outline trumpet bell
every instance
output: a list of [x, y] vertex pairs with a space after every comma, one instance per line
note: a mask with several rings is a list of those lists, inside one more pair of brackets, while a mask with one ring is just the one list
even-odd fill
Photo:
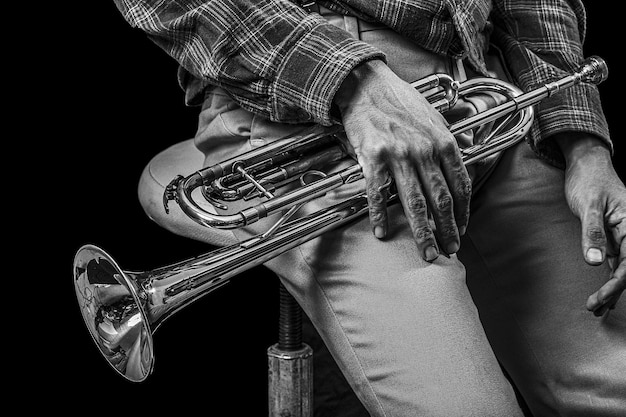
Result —
[[73, 271], [74, 277], [73, 281], [83, 319], [97, 347], [112, 368], [128, 380], [138, 382], [145, 380], [152, 371], [154, 364], [153, 339], [147, 312], [132, 274], [122, 270], [108, 253], [94, 245], [85, 245], [79, 249], [74, 260]]
[[[365, 215], [368, 210], [367, 194], [361, 191], [330, 207], [302, 216], [292, 216], [303, 205], [341, 186], [364, 178], [358, 163], [328, 175], [316, 170], [318, 163], [324, 164], [344, 155], [340, 147], [327, 152], [317, 145], [335, 145], [341, 141], [341, 126], [321, 132], [314, 129], [298, 137], [287, 137], [193, 173], [187, 177], [176, 176], [166, 188], [163, 199], [166, 214], [169, 201], [175, 201], [185, 215], [204, 226], [225, 229], [242, 227], [274, 214], [282, 216], [267, 231], [251, 238], [178, 263], [143, 272], [123, 271], [105, 251], [93, 245], [85, 245], [75, 254], [73, 280], [83, 319], [96, 345], [113, 369], [130, 381], [140, 382], [146, 379], [152, 371], [154, 363], [153, 333], [164, 320], [180, 309], [219, 288], [239, 273], [262, 264], [287, 251]], [[464, 164], [468, 165], [486, 158], [522, 140], [533, 122], [532, 106], [561, 90], [582, 82], [600, 83], [608, 76], [607, 66], [601, 58], [591, 57], [574, 73], [525, 93], [514, 86], [496, 79], [478, 79], [459, 85], [444, 75], [434, 75], [413, 86], [430, 90], [443, 84], [444, 89], [433, 96], [433, 106], [443, 112], [455, 103], [460, 93], [465, 97], [471, 94], [496, 93], [507, 98], [504, 102], [450, 124], [448, 128], [455, 136], [489, 123], [491, 131], [480, 143], [461, 149]], [[205, 205], [194, 200], [194, 191], [200, 188], [208, 202], [226, 206], [217, 196], [224, 194], [230, 202], [233, 196], [252, 196], [260, 201], [236, 213], [221, 214], [216, 210], [205, 210]], [[282, 194], [274, 191], [281, 185], [291, 187], [293, 179], [300, 179], [301, 187]], [[388, 204], [397, 202], [397, 193], [391, 192]], [[316, 178], [312, 182], [304, 178], [312, 176]], [[234, 185], [244, 189], [235, 191]]]

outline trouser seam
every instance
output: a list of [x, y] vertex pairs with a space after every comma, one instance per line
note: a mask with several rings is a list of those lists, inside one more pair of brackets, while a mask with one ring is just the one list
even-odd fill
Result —
[[355, 359], [364, 378], [363, 378], [367, 386], [371, 392], [383, 416], [387, 416], [382, 404], [373, 388], [369, 379], [366, 374], [360, 359], [354, 350], [349, 338], [340, 320], [338, 319], [327, 294], [324, 288], [318, 280], [317, 276], [302, 251], [302, 246], [298, 246], [297, 248], [301, 258], [308, 269], [309, 269], [311, 277], [313, 278], [324, 297], [324, 300], [333, 316], [343, 336], [346, 340], [352, 354]]

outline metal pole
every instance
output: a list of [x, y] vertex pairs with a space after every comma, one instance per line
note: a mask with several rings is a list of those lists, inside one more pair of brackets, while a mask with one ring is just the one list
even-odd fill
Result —
[[279, 339], [277, 343], [268, 348], [268, 404], [270, 417], [313, 417], [313, 350], [302, 341], [302, 310], [298, 303], [288, 292], [281, 282], [279, 284], [280, 295], [279, 324]]

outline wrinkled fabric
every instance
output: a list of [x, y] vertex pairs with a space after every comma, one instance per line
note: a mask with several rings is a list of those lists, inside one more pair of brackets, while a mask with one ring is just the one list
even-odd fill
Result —
[[[502, 365], [536, 416], [552, 415], [619, 416], [626, 412], [624, 397], [626, 312], [622, 303], [601, 320], [584, 310], [584, 298], [609, 276], [606, 266], [596, 268], [586, 265], [579, 254], [580, 225], [568, 209], [563, 194], [563, 172], [541, 160], [523, 144], [505, 152], [480, 189], [474, 189], [471, 221], [457, 257], [440, 256], [433, 264], [421, 260], [400, 206], [390, 208], [390, 234], [384, 242], [373, 238], [368, 219], [363, 219], [303, 244], [266, 263], [280, 278], [309, 316], [350, 387], [371, 416], [519, 416], [523, 413]], [[252, 111], [239, 87], [220, 81], [208, 81], [185, 70], [189, 83], [200, 82], [203, 100], [195, 143], [206, 166], [285, 136], [297, 134], [323, 119], [296, 106], [292, 125], [266, 111]], [[212, 243], [211, 230], [186, 221], [175, 206], [169, 216], [163, 214], [159, 181], [141, 201], [150, 217], [176, 233]], [[372, 44], [378, 33], [373, 32], [359, 37], [374, 59], [382, 58], [406, 79], [421, 76], [419, 70], [449, 68], [449, 55], [437, 54], [419, 64], [414, 74], [389, 46], [374, 46], [362, 40], [371, 35]], [[357, 181], [302, 208], [300, 216], [348, 197], [363, 185]], [[239, 241], [266, 230], [272, 219], [232, 232]], [[502, 50], [510, 58], [523, 47], [512, 42]], [[152, 166], [143, 184], [160, 177], [159, 166]], [[154, 164], [171, 162], [171, 155], [159, 155]], [[304, 84], [292, 85], [292, 98], [297, 96]], [[522, 71], [511, 71], [518, 80], [527, 75]], [[328, 76], [336, 75], [333, 68], [323, 67]], [[272, 55], [255, 63], [270, 64]], [[273, 99], [283, 100], [280, 88]], [[549, 7], [542, 16], [553, 16]], [[341, 33], [325, 27], [325, 33]], [[297, 79], [296, 71], [286, 74]], [[377, 56], [380, 47], [386, 54]], [[330, 169], [342, 168], [339, 162]]]
[[[339, 122], [332, 114], [332, 100], [342, 81], [355, 66], [370, 59], [385, 59], [384, 52], [350, 36], [346, 31], [330, 24], [317, 13], [309, 13], [289, 0], [226, 0], [218, 1], [114, 0], [124, 17], [132, 26], [142, 30], [157, 44], [180, 63], [180, 83], [186, 92], [188, 104], [201, 104], [204, 89], [209, 85], [219, 85], [245, 109], [276, 122], [334, 124]], [[325, 5], [381, 22], [423, 48], [438, 54], [464, 59], [479, 72], [485, 72], [484, 54], [488, 40], [499, 45], [505, 56], [514, 80], [522, 90], [528, 90], [545, 84], [572, 71], [583, 59], [582, 43], [585, 35], [585, 11], [581, 0], [469, 0], [428, 0], [411, 2], [398, 0], [344, 0], [324, 1]], [[550, 97], [537, 106], [537, 119], [529, 139], [535, 151], [555, 165], [562, 166], [563, 159], [549, 136], [564, 131], [582, 131], [597, 135], [611, 148], [610, 136], [596, 86], [582, 84]]]

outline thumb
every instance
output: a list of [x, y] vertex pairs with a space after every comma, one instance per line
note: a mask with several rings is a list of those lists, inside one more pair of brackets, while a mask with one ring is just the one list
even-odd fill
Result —
[[584, 211], [581, 217], [582, 227], [582, 248], [584, 257], [587, 263], [594, 265], [598, 265], [605, 261], [607, 240], [604, 224], [604, 220], [603, 211], [597, 199], [593, 204]]

